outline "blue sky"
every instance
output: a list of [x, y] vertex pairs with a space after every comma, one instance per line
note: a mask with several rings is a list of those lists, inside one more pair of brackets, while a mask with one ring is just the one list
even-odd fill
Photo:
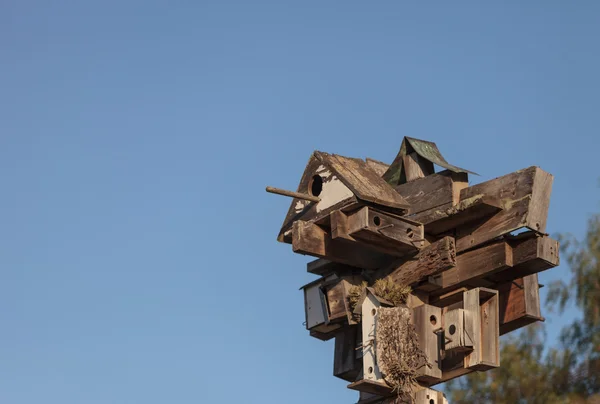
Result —
[[[483, 174], [470, 180], [475, 183], [536, 164], [556, 176], [547, 230], [583, 235], [588, 214], [599, 210], [598, 161], [600, 114], [599, 2], [508, 1], [493, 5], [465, 1], [422, 4], [397, 1], [160, 2], [156, 1], [10, 1], [0, 4], [0, 170], [2, 178], [0, 280], [0, 401], [13, 404], [180, 403], [351, 403], [357, 396], [332, 374], [333, 343], [311, 339], [303, 329], [303, 299], [298, 287], [312, 279], [303, 266], [308, 260], [275, 239], [290, 200], [263, 192], [266, 185], [294, 189], [312, 150], [317, 150], [392, 162], [404, 135], [435, 141], [450, 162]], [[576, 314], [572, 309], [562, 318], [548, 318], [550, 338]], [[565, 265], [541, 275], [542, 283], [569, 276]]]

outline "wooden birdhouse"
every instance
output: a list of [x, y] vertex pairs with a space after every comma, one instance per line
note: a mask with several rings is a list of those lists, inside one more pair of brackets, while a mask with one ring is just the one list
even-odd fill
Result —
[[[295, 192], [267, 187], [267, 191], [292, 197], [292, 201], [278, 235], [278, 241], [291, 244], [294, 252], [318, 258], [307, 264], [306, 270], [319, 278], [303, 287], [306, 325], [310, 335], [321, 340], [335, 339], [333, 374], [351, 383], [348, 387], [360, 392], [360, 404], [398, 404], [398, 392], [414, 403], [445, 404], [445, 397], [430, 387], [475, 371], [485, 371], [500, 366], [499, 336], [542, 319], [537, 273], [559, 265], [559, 244], [545, 233], [553, 176], [538, 167], [532, 166], [470, 187], [468, 175], [475, 173], [448, 163], [434, 143], [406, 137], [391, 166], [371, 159], [361, 160], [316, 151], [310, 158]], [[402, 300], [391, 298], [393, 288], [406, 291]], [[416, 385], [407, 385], [405, 380], [416, 380]], [[412, 355], [404, 355], [403, 349], [409, 349]]]
[[368, 205], [388, 212], [400, 214], [404, 213], [409, 207], [408, 203], [384, 180], [371, 169], [366, 162], [361, 160], [315, 151], [311, 157], [302, 176], [296, 195], [291, 204], [277, 239], [288, 243], [292, 243], [292, 227], [294, 222], [298, 220], [318, 224], [333, 211], [341, 209], [346, 211], [362, 205]]
[[394, 305], [390, 302], [377, 296], [372, 288], [367, 287], [355, 309], [356, 312], [361, 314], [362, 347], [362, 378], [348, 386], [351, 388], [360, 391], [370, 392], [376, 394], [383, 392], [389, 392], [390, 388], [384, 381], [377, 357], [377, 340], [376, 336], [380, 310], [383, 307], [393, 307]]
[[305, 309], [305, 316], [306, 328], [312, 333], [310, 334], [321, 340], [328, 340], [334, 337], [337, 331], [344, 323], [353, 324], [357, 324], [349, 304], [348, 295], [351, 287], [360, 284], [362, 280], [361, 276], [351, 275], [341, 277], [336, 274], [333, 274], [316, 280], [300, 288], [304, 291]]
[[400, 150], [395, 159], [382, 176], [387, 182], [394, 186], [399, 185], [434, 174], [434, 164], [452, 172], [465, 174], [464, 178], [466, 181], [466, 173], [477, 174], [468, 170], [449, 164], [442, 155], [435, 143], [408, 137], [404, 137]]
[[443, 349], [447, 353], [464, 354], [464, 369], [485, 370], [500, 366], [499, 349], [499, 302], [498, 291], [485, 288], [475, 288], [468, 291], [463, 292], [463, 301], [453, 306], [448, 307], [443, 315], [445, 344]]
[[326, 286], [339, 279], [335, 274], [328, 277], [314, 281], [302, 287], [304, 292], [305, 312], [305, 320], [306, 328], [311, 331], [320, 339], [327, 340], [335, 335], [331, 333], [342, 327], [342, 325], [332, 322], [330, 317], [326, 292]]

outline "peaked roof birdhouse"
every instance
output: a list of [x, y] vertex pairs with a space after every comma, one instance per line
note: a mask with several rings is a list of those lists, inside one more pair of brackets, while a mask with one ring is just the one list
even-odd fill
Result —
[[456, 173], [475, 173], [450, 164], [444, 158], [435, 143], [408, 137], [404, 137], [400, 150], [393, 162], [383, 176], [386, 181], [393, 185], [399, 185], [434, 173], [434, 164]]
[[309, 160], [301, 179], [295, 196], [291, 204], [278, 237], [280, 241], [290, 242], [293, 222], [299, 220], [318, 223], [320, 219], [327, 217], [331, 212], [341, 209], [349, 209], [356, 206], [367, 205], [379, 208], [386, 211], [402, 214], [408, 210], [409, 204], [384, 180], [371, 169], [363, 160], [328, 154], [323, 152], [315, 151]]

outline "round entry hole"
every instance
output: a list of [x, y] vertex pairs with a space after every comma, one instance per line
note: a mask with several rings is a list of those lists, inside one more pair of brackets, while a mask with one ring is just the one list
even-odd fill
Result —
[[450, 324], [449, 331], [450, 335], [454, 335], [456, 331], [456, 327], [453, 323], [451, 326]]
[[321, 194], [323, 186], [323, 181], [321, 176], [319, 175], [314, 175], [310, 183], [309, 189], [312, 196], [318, 196]]
[[375, 216], [373, 219], [374, 224], [377, 226], [379, 226], [381, 224], [381, 220], [379, 216]]
[[373, 373], [373, 367], [369, 367], [368, 369], [368, 373], [371, 374]]
[[434, 327], [437, 323], [437, 319], [435, 315], [431, 315], [430, 318], [430, 322]]

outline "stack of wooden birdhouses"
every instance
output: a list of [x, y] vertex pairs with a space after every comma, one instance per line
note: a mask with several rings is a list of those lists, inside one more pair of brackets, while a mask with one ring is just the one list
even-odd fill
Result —
[[[474, 371], [485, 371], [502, 365], [499, 355], [499, 336], [544, 319], [541, 315], [537, 273], [559, 265], [559, 244], [545, 233], [553, 176], [537, 167], [531, 167], [469, 187], [467, 170], [448, 164], [434, 143], [405, 137], [400, 151], [391, 165], [369, 159], [361, 160], [316, 151], [310, 158], [296, 193], [272, 188], [266, 190], [294, 197], [277, 240], [292, 245], [293, 251], [319, 258], [307, 264], [307, 271], [320, 277], [304, 286], [306, 326], [311, 336], [323, 340], [335, 339], [333, 375], [349, 382], [349, 387], [360, 392], [359, 404], [408, 402], [434, 404], [447, 402], [443, 394], [432, 389], [435, 385]], [[435, 173], [434, 166], [443, 170]]]

